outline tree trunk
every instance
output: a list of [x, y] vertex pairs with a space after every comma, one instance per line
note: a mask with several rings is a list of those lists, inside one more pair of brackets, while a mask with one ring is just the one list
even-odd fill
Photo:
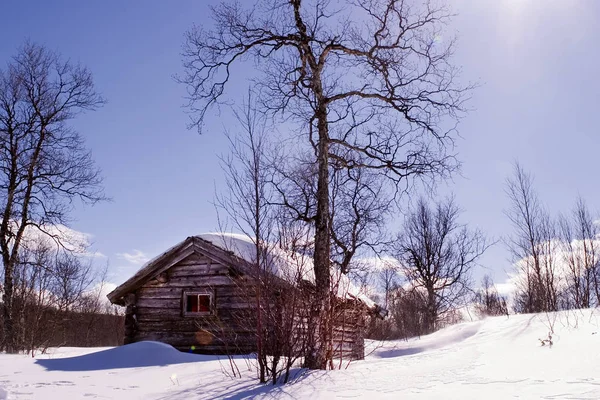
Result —
[[3, 306], [3, 346], [7, 353], [12, 353], [16, 352], [16, 348], [14, 327], [12, 315], [13, 301], [13, 277], [14, 269], [12, 264], [5, 262], [4, 269], [5, 277], [4, 275]]
[[315, 236], [314, 265], [316, 292], [315, 302], [318, 340], [312, 341], [312, 348], [307, 353], [306, 366], [311, 369], [326, 369], [331, 346], [330, 295], [330, 267], [329, 204], [329, 178], [328, 159], [329, 143], [326, 106], [322, 101], [316, 113], [319, 138], [318, 149], [318, 166], [317, 209], [315, 221]]
[[427, 334], [432, 333], [435, 331], [436, 322], [437, 318], [437, 308], [436, 304], [435, 293], [433, 287], [428, 288], [427, 321], [426, 326]]

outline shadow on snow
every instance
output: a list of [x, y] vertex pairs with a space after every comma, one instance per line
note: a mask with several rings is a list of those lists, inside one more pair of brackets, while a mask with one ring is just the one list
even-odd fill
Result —
[[323, 371], [310, 371], [304, 368], [295, 368], [290, 371], [289, 383], [285, 384], [281, 383], [274, 385], [270, 383], [260, 384], [257, 380], [245, 381], [234, 379], [230, 379], [231, 385], [224, 385], [222, 381], [208, 382], [197, 387], [172, 392], [159, 400], [179, 400], [192, 398], [200, 400], [215, 399], [232, 400], [251, 399], [261, 395], [268, 394], [270, 398], [278, 398], [289, 393], [285, 390], [292, 385], [300, 382], [310, 377], [317, 380], [326, 377], [326, 374], [322, 374]]

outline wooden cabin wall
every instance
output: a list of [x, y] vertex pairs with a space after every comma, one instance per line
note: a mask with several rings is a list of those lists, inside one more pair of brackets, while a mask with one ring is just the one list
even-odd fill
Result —
[[[255, 349], [255, 332], [253, 324], [253, 312], [255, 308], [250, 291], [252, 285], [243, 277], [232, 274], [228, 267], [195, 253], [167, 270], [166, 274], [148, 282], [135, 292], [135, 310], [136, 328], [131, 341], [153, 340], [167, 343], [181, 350], [202, 353], [249, 353]], [[196, 290], [211, 290], [215, 307], [214, 315], [192, 317], [183, 315], [183, 292]]]
[[345, 300], [336, 302], [333, 308], [333, 332], [332, 336], [333, 346], [333, 362], [335, 367], [343, 367], [346, 365], [335, 365], [337, 363], [364, 359], [365, 354], [364, 343], [366, 324], [366, 308], [361, 302]]
[[[180, 350], [211, 354], [246, 354], [256, 350], [256, 302], [253, 291], [254, 283], [248, 277], [237, 274], [228, 267], [195, 252], [147, 283], [126, 297], [126, 343], [148, 340], [164, 342]], [[341, 363], [364, 358], [365, 306], [357, 301], [338, 301], [333, 308], [333, 355], [335, 368], [344, 367]], [[295, 294], [298, 304], [290, 309], [289, 297], [293, 291], [280, 289], [285, 311], [294, 314], [294, 331], [291, 336], [294, 348], [301, 348], [306, 344], [302, 337], [307, 331], [307, 314], [309, 307], [309, 293], [304, 296]], [[212, 292], [215, 306], [215, 315], [191, 317], [183, 314], [183, 292], [208, 289]]]
[[[364, 341], [366, 329], [366, 322], [367, 308], [363, 303], [353, 300], [343, 300], [339, 299], [333, 303], [332, 312], [332, 355], [334, 368], [343, 368], [351, 361], [364, 359], [365, 353]], [[313, 328], [309, 326], [309, 320], [310, 300], [309, 302], [310, 294], [308, 293], [302, 298], [305, 299], [295, 312], [294, 319], [294, 333], [291, 335], [294, 342], [294, 351], [300, 351], [307, 346], [307, 335], [314, 330], [314, 339], [318, 341], [319, 336], [318, 331], [319, 327]]]

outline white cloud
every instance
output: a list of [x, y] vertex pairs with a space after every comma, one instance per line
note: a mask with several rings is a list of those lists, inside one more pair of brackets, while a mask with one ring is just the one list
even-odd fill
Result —
[[117, 286], [116, 284], [109, 282], [104, 281], [100, 282], [85, 293], [94, 297], [97, 297], [99, 301], [102, 306], [109, 305], [111, 304], [107, 297], [107, 294], [114, 290]]
[[145, 263], [150, 260], [150, 257], [145, 253], [137, 249], [133, 249], [133, 251], [129, 253], [127, 252], [121, 253], [117, 253], [117, 256], [122, 259], [127, 261], [128, 263], [141, 266]]
[[381, 257], [362, 257], [356, 258], [352, 261], [351, 270], [351, 275], [354, 283], [361, 287], [362, 292], [373, 298], [383, 299], [385, 292], [383, 278], [383, 271], [388, 271], [397, 273], [395, 280], [397, 285], [401, 280], [400, 265], [398, 260], [390, 256], [385, 256]]
[[47, 246], [51, 248], [57, 248], [61, 246], [70, 251], [75, 253], [84, 254], [89, 246], [92, 235], [69, 228], [60, 224], [58, 225], [46, 225], [38, 227], [30, 225], [26, 228], [23, 241], [23, 244], [34, 247], [41, 246]]
[[22, 245], [30, 249], [47, 248], [53, 250], [65, 250], [71, 252], [76, 255], [88, 258], [107, 258], [103, 253], [96, 251], [90, 251], [91, 242], [93, 235], [73, 229], [61, 224], [55, 225], [45, 225], [39, 226], [29, 225], [26, 229], [23, 238]]
[[387, 256], [381, 257], [368, 257], [356, 258], [352, 263], [352, 268], [359, 269], [365, 269], [369, 271], [382, 271], [386, 269], [393, 269], [398, 270], [400, 266], [399, 261], [393, 257]]
[[506, 282], [497, 284], [495, 284], [496, 289], [499, 295], [509, 298], [512, 298], [516, 290], [516, 284], [510, 277]]
[[108, 257], [104, 254], [100, 252], [96, 251], [91, 251], [93, 252], [85, 252], [83, 255], [83, 256], [91, 258], [106, 258]]

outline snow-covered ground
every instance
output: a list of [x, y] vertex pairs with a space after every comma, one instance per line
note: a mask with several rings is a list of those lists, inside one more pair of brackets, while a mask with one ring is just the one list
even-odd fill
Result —
[[[366, 360], [353, 363], [346, 370], [308, 372], [300, 370], [292, 384], [278, 386], [258, 385], [244, 358], [236, 360], [245, 378], [231, 378], [227, 373], [229, 366], [226, 358], [180, 353], [165, 344], [144, 342], [118, 348], [88, 349], [64, 348], [33, 358], [21, 355], [0, 355], [0, 399], [68, 399], [93, 398], [120, 399], [184, 399], [241, 398], [326, 399], [336, 398], [469, 399], [576, 399], [600, 399], [600, 310], [588, 310], [565, 313], [498, 317], [456, 325], [420, 339], [368, 344], [374, 348]], [[547, 338], [550, 325], [554, 325], [553, 347], [541, 346], [539, 339]]]

